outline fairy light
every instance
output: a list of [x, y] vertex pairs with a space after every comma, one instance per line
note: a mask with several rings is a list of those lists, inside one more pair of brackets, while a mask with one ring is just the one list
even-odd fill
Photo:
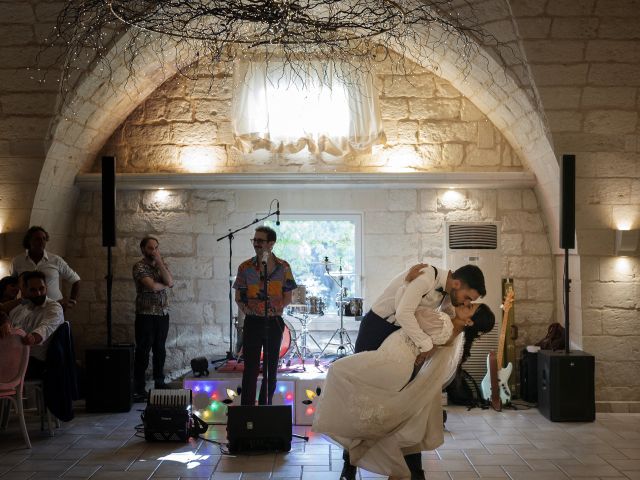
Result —
[[121, 55], [111, 55], [113, 45], [122, 39], [121, 53], [130, 76], [135, 76], [138, 59], [151, 49], [162, 64], [171, 51], [171, 60], [180, 74], [195, 79], [199, 73], [189, 67], [195, 60], [199, 68], [208, 69], [213, 83], [216, 72], [231, 71], [236, 59], [286, 62], [298, 73], [304, 72], [301, 62], [314, 58], [322, 60], [349, 80], [349, 72], [354, 70], [373, 72], [377, 63], [387, 61], [397, 52], [400, 58], [391, 62], [398, 71], [406, 71], [405, 58], [419, 56], [425, 64], [437, 67], [434, 52], [448, 51], [456, 55], [458, 66], [465, 77], [471, 70], [471, 58], [482, 53], [477, 45], [493, 47], [499, 58], [502, 51], [508, 51], [513, 62], [513, 50], [486, 31], [472, 0], [408, 0], [401, 2], [382, 0], [352, 0], [346, 3], [330, 0], [163, 0], [69, 0], [64, 4], [52, 36], [45, 43], [51, 48], [62, 46], [63, 53], [54, 61], [62, 67], [61, 92], [67, 92], [79, 73], [97, 60], [107, 76], [111, 74], [112, 63], [121, 62]]

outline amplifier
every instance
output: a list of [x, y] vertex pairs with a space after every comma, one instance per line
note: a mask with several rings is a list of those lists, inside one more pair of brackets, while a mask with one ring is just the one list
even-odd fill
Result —
[[589, 422], [595, 420], [595, 394], [594, 371], [595, 359], [593, 355], [580, 351], [573, 351], [567, 354], [563, 351], [558, 352], [546, 350], [541, 350], [538, 355], [538, 407], [541, 413], [551, 421], [566, 421]]
[[141, 416], [144, 426], [144, 433], [146, 441], [177, 441], [186, 442], [190, 436], [191, 418], [191, 390], [166, 390], [150, 390], [147, 406]]
[[246, 451], [280, 451], [287, 452], [291, 450], [292, 428], [292, 418], [291, 405], [271, 405], [267, 406], [228, 406], [227, 437], [229, 453], [236, 453]]

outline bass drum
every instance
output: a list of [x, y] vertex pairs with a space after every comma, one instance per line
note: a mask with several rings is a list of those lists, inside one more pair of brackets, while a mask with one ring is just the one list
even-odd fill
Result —
[[[287, 353], [292, 349], [294, 341], [296, 340], [296, 332], [293, 326], [287, 320], [283, 318], [284, 326], [281, 343], [279, 351], [279, 359], [284, 358]], [[243, 328], [240, 328], [238, 332], [239, 345], [238, 354], [240, 357], [243, 355], [242, 340], [242, 332]], [[263, 352], [261, 352], [261, 362], [263, 359]]]

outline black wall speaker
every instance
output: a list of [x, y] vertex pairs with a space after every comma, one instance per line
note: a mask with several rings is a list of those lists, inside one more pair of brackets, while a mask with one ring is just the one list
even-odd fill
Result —
[[560, 351], [541, 350], [538, 355], [538, 408], [543, 415], [552, 421], [567, 421], [586, 422], [595, 420], [595, 392], [594, 373], [595, 359], [593, 355], [580, 351], [575, 351], [568, 353]]
[[133, 369], [134, 349], [133, 345], [123, 345], [110, 347], [86, 349], [86, 411], [91, 412], [129, 412], [133, 403]]
[[116, 170], [115, 165], [115, 157], [108, 157], [102, 157], [102, 244], [106, 247], [116, 245], [116, 193], [115, 174]]
[[269, 450], [290, 452], [292, 435], [292, 411], [290, 405], [271, 405], [267, 406], [228, 406], [227, 432], [228, 448], [231, 453], [246, 451], [262, 451]]
[[575, 176], [576, 172], [575, 168], [575, 155], [563, 155], [561, 166], [561, 201], [560, 234], [560, 248], [565, 249], [570, 249], [575, 248]]

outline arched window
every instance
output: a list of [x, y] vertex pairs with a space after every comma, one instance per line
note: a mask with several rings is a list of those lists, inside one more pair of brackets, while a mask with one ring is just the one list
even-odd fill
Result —
[[306, 63], [304, 68], [298, 67], [294, 71], [289, 64], [274, 61], [267, 63], [244, 63], [240, 65], [237, 74], [238, 84], [234, 91], [233, 108], [233, 126], [236, 146], [243, 152], [248, 153], [258, 149], [265, 149], [275, 153], [295, 153], [307, 148], [312, 154], [325, 152], [337, 156], [355, 152], [367, 152], [373, 144], [384, 142], [377, 97], [373, 87], [371, 76], [357, 72], [338, 72], [331, 66], [318, 61]]

